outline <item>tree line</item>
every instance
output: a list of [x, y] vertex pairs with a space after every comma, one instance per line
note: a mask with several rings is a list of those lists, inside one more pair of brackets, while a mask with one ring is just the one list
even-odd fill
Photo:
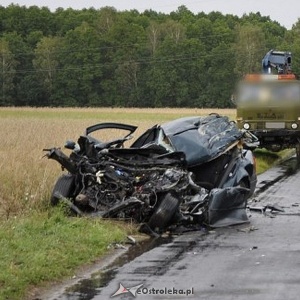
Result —
[[260, 72], [262, 58], [269, 49], [287, 50], [292, 51], [294, 56], [294, 71], [300, 73], [300, 18], [290, 31], [261, 13], [250, 13], [241, 17], [213, 12], [206, 14], [202, 12], [195, 14], [182, 5], [175, 11], [168, 14], [147, 10], [141, 13], [135, 10], [119, 11], [112, 7], [78, 10], [58, 8], [54, 13], [46, 7], [12, 5], [0, 8], [0, 106], [100, 106], [125, 107], [231, 107], [230, 96], [238, 79], [246, 73], [253, 72]]

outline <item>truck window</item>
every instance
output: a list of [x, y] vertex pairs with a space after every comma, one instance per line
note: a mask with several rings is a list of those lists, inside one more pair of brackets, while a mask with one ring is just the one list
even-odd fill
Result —
[[281, 82], [275, 81], [277, 82], [252, 83], [244, 83], [239, 86], [237, 96], [237, 104], [246, 105], [257, 104], [274, 103], [278, 104], [280, 103], [285, 104], [286, 102], [290, 102], [295, 103], [300, 101], [300, 87], [299, 83], [293, 83]]

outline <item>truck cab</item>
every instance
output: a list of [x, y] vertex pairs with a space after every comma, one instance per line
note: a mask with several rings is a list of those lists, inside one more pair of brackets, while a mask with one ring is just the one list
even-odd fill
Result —
[[[284, 57], [281, 65], [277, 68], [278, 74], [272, 74], [271, 67], [277, 67], [277, 64], [272, 64], [272, 57], [268, 56], [271, 61], [264, 58], [263, 62], [264, 70], [262, 74], [247, 74], [242, 81], [240, 81], [237, 87], [235, 100], [237, 107], [237, 121], [239, 128], [244, 128], [257, 136], [260, 142], [260, 147], [273, 151], [279, 151], [288, 148], [296, 148], [298, 153], [300, 140], [300, 82], [295, 75], [291, 72], [290, 63], [291, 62], [290, 55], [287, 64], [283, 64], [286, 57]], [[278, 56], [276, 53], [276, 61], [279, 61]], [[286, 54], [286, 52], [275, 52], [278, 53]]]

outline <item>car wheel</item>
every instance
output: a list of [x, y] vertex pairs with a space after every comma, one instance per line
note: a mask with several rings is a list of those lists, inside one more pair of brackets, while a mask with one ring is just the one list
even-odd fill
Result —
[[60, 176], [57, 181], [53, 189], [51, 196], [50, 201], [52, 205], [57, 205], [59, 201], [60, 198], [56, 195], [60, 194], [62, 196], [67, 198], [70, 197], [74, 188], [75, 179], [74, 175], [69, 174], [65, 174], [61, 176]]
[[168, 226], [171, 220], [178, 208], [181, 201], [170, 193], [168, 193], [163, 199], [160, 204], [157, 210], [153, 213], [148, 222], [148, 226], [153, 230], [156, 231], [161, 231]]

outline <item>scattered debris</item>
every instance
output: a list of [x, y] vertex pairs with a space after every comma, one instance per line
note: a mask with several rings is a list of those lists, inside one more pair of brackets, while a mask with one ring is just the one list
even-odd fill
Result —
[[264, 206], [248, 206], [247, 208], [251, 211], [258, 211], [262, 213], [263, 214], [267, 214], [269, 212], [273, 213], [284, 212], [284, 208], [280, 206], [277, 204], [268, 204]]
[[136, 242], [135, 238], [134, 238], [131, 236], [127, 236], [127, 240], [129, 240], [126, 242], [133, 245], [137, 243]]
[[256, 246], [254, 246], [249, 249], [250, 251], [258, 249], [258, 247]]
[[117, 249], [122, 249], [127, 250], [127, 246], [126, 248], [124, 245], [117, 243], [115, 245], [114, 243], [114, 248]]
[[272, 211], [284, 212], [284, 208], [280, 206], [277, 204], [269, 204], [265, 206], [265, 210], [268, 209], [270, 209]]
[[240, 228], [236, 230], [247, 233], [257, 230], [259, 229], [254, 226], [250, 226], [246, 228]]

